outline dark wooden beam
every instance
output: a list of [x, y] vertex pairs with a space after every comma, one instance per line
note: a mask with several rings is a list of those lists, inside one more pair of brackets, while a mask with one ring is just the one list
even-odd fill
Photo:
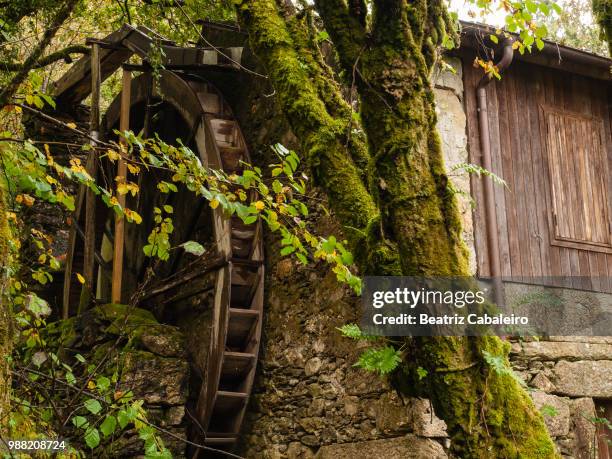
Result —
[[[84, 253], [84, 270], [83, 274], [85, 279], [79, 304], [79, 313], [85, 309], [88, 305], [94, 292], [95, 255], [96, 237], [95, 231], [96, 223], [96, 197], [94, 193], [91, 189], [87, 189], [86, 194]], [[91, 67], [91, 85], [92, 89], [90, 115], [90, 137], [97, 140], [99, 136], [100, 124], [100, 87], [101, 83], [100, 66], [100, 48], [98, 44], [92, 44], [91, 57], [90, 55]], [[87, 173], [96, 180], [98, 167], [97, 154], [97, 148], [92, 148], [89, 153], [87, 164]]]

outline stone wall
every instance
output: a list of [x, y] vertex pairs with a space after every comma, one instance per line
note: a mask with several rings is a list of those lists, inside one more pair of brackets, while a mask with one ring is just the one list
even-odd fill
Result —
[[[432, 415], [428, 401], [413, 399], [402, 400], [380, 377], [352, 367], [363, 347], [340, 336], [336, 328], [346, 323], [358, 321], [358, 306], [355, 297], [335, 280], [335, 275], [321, 265], [301, 267], [289, 259], [272, 261], [273, 270], [267, 282], [268, 300], [265, 323], [265, 338], [259, 365], [259, 376], [248, 414], [242, 450], [247, 458], [284, 458], [389, 457], [421, 457], [444, 458], [445, 424]], [[367, 451], [379, 450], [383, 456], [372, 456]], [[320, 217], [319, 222], [324, 227], [328, 217]], [[278, 253], [278, 248], [270, 247], [268, 254]], [[362, 452], [354, 457], [354, 450]], [[401, 453], [411, 451], [412, 456]]]
[[586, 459], [594, 457], [596, 425], [593, 419], [599, 415], [596, 411], [594, 399], [612, 399], [612, 337], [552, 337], [547, 341], [515, 342], [512, 346], [511, 359], [515, 370], [529, 386], [534, 403], [541, 411], [551, 434], [564, 458]]

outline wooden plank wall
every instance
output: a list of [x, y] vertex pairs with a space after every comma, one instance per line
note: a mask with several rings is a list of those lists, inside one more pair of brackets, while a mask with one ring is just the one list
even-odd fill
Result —
[[[558, 245], [551, 233], [551, 201], [546, 132], [541, 111], [544, 106], [602, 119], [602, 147], [607, 155], [607, 169], [605, 178], [608, 190], [612, 190], [612, 148], [609, 82], [585, 77], [522, 62], [515, 61], [502, 79], [487, 86], [487, 95], [493, 171], [507, 181], [508, 189], [495, 185], [495, 200], [502, 269], [502, 275], [517, 278], [556, 276], [583, 276], [589, 279], [573, 279], [573, 287], [612, 292], [612, 250], [576, 245], [581, 248]], [[464, 60], [465, 100], [468, 124], [468, 138], [471, 162], [481, 164], [475, 89], [483, 72], [471, 65], [472, 60], [468, 56]], [[476, 202], [474, 225], [479, 275], [490, 275], [487, 251], [481, 179], [472, 178], [472, 192]], [[599, 200], [606, 204], [610, 215], [612, 195], [608, 194]], [[570, 217], [584, 220], [584, 213], [576, 208]]]

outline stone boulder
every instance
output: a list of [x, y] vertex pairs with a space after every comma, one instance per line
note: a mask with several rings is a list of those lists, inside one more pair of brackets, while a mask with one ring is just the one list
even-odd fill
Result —
[[586, 361], [580, 361], [572, 362], [561, 360], [552, 369], [553, 374], [551, 380], [555, 387], [555, 392], [562, 395], [577, 397], [612, 398], [612, 360]]
[[136, 350], [125, 353], [125, 364], [121, 379], [121, 390], [130, 390], [138, 397], [144, 399], [147, 404], [158, 405], [183, 405], [187, 399], [187, 394], [189, 367], [185, 360], [173, 358], [161, 358], [150, 352]]
[[434, 440], [419, 437], [412, 434], [406, 436], [387, 439], [376, 440], [352, 443], [336, 444], [321, 447], [315, 457], [315, 459], [371, 459], [375, 458], [394, 459], [447, 459], [448, 457], [442, 446]]
[[570, 360], [603, 360], [610, 359], [612, 355], [612, 344], [576, 342], [572, 342], [532, 341], [534, 342], [513, 343], [511, 351], [513, 358], [519, 359], [547, 361]]
[[425, 399], [412, 399], [411, 402], [410, 416], [412, 431], [419, 436], [433, 438], [438, 437], [442, 438], [447, 436], [447, 426], [445, 422], [436, 416], [429, 400]]
[[596, 425], [591, 421], [596, 415], [595, 405], [592, 399], [588, 398], [578, 398], [570, 401], [571, 413], [571, 428], [574, 435], [573, 448], [573, 456], [577, 459], [591, 459], [595, 448], [594, 440], [596, 432]]
[[568, 400], [557, 396], [544, 393], [540, 391], [534, 391], [531, 396], [536, 407], [542, 414], [546, 425], [551, 436], [556, 437], [564, 436], [568, 435], [570, 428], [570, 409]]

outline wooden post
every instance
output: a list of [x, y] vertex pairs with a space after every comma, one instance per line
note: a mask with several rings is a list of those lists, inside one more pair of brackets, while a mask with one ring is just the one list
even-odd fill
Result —
[[[112, 285], [112, 292], [111, 299], [113, 303], [121, 303], [122, 279], [124, 244], [125, 221], [124, 217], [116, 216], [115, 221], [114, 249], [113, 260]], [[120, 116], [120, 131], [123, 132], [129, 130], [129, 123], [131, 96], [131, 74], [130, 70], [123, 69], [122, 86]], [[117, 176], [127, 181], [127, 168], [126, 161], [121, 157], [118, 162], [118, 167]], [[124, 208], [126, 201], [126, 196], [117, 194], [117, 199], [120, 205]], [[122, 147], [126, 147], [126, 143], [124, 139], [120, 140]], [[121, 155], [127, 153], [127, 148], [122, 148]]]
[[[92, 190], [87, 189], [86, 194], [84, 250], [84, 258], [83, 275], [85, 279], [85, 283], [82, 287], [78, 310], [79, 315], [89, 305], [94, 289], [95, 255], [95, 248], [96, 242], [95, 225], [96, 196]], [[91, 68], [92, 88], [90, 110], [90, 134], [93, 139], [97, 140], [99, 136], [100, 123], [99, 114], [101, 76], [100, 71], [100, 49], [99, 44], [94, 43], [91, 48]], [[97, 155], [97, 145], [95, 141], [91, 142], [92, 149], [89, 154], [86, 169], [90, 176], [96, 179], [98, 166]]]

